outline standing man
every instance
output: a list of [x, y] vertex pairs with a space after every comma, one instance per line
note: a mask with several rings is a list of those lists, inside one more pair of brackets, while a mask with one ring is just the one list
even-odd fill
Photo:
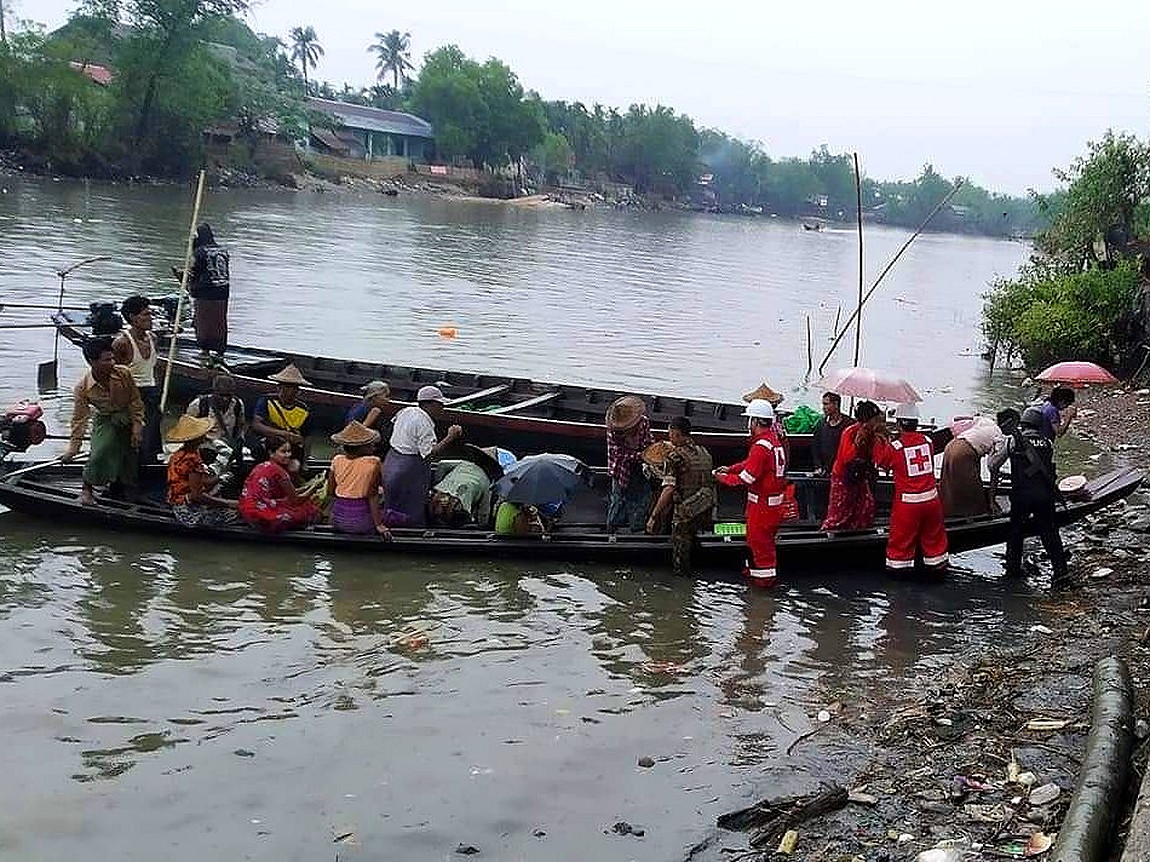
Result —
[[121, 313], [127, 325], [112, 343], [116, 364], [128, 367], [145, 406], [145, 421], [139, 453], [141, 466], [148, 463], [154, 463], [161, 449], [160, 388], [157, 384], [156, 375], [157, 350], [152, 328], [152, 317], [149, 300], [141, 295], [132, 295], [121, 304]]
[[[203, 223], [198, 228], [193, 243], [193, 263], [189, 274], [188, 291], [195, 302], [194, 325], [197, 342], [202, 352], [202, 358], [205, 363], [222, 363], [228, 340], [228, 307], [230, 295], [230, 260], [228, 252], [217, 243], [210, 225]], [[183, 272], [173, 267], [173, 274], [182, 278]]]
[[1072, 421], [1076, 415], [1077, 409], [1074, 405], [1075, 397], [1073, 389], [1065, 386], [1055, 386], [1046, 400], [1041, 403], [1040, 408], [1042, 418], [1041, 431], [1052, 441], [1064, 435], [1068, 430]]
[[1053, 440], [1046, 435], [1044, 409], [1032, 406], [1023, 411], [1020, 422], [1016, 410], [1004, 410], [997, 415], [998, 423], [1005, 436], [1005, 444], [992, 452], [988, 460], [992, 478], [992, 487], [996, 487], [1002, 466], [1008, 459], [1010, 463], [1010, 524], [1006, 553], [1006, 576], [1015, 577], [1022, 575], [1022, 557], [1024, 538], [1028, 522], [1033, 517], [1035, 529], [1052, 564], [1054, 581], [1057, 586], [1068, 579], [1067, 556], [1057, 527], [1055, 506], [1059, 497], [1053, 461]]
[[889, 442], [880, 438], [875, 441], [873, 459], [875, 464], [892, 472], [894, 489], [886, 556], [886, 568], [890, 572], [898, 574], [914, 568], [916, 553], [921, 548], [924, 566], [938, 574], [946, 570], [949, 560], [943, 509], [934, 474], [934, 453], [930, 440], [918, 430], [918, 409], [914, 403], [898, 405], [895, 416], [899, 432], [895, 440]]
[[462, 435], [462, 428], [458, 425], [451, 425], [443, 438], [437, 441], [435, 421], [442, 417], [446, 400], [439, 387], [425, 386], [419, 389], [416, 396], [417, 404], [402, 409], [395, 414], [389, 449], [383, 465], [383, 482], [387, 515], [395, 521], [388, 526], [424, 527], [427, 522], [427, 506], [432, 477], [431, 460]]
[[726, 486], [747, 486], [746, 517], [746, 540], [750, 554], [744, 573], [753, 585], [767, 588], [777, 584], [775, 536], [784, 516], [787, 459], [785, 451], [774, 426], [774, 408], [766, 399], [751, 400], [743, 415], [747, 417], [751, 441], [748, 456], [743, 462], [714, 470], [716, 480]]
[[714, 479], [712, 475], [713, 460], [708, 451], [694, 442], [691, 436], [692, 427], [688, 417], [675, 417], [670, 421], [668, 435], [672, 447], [663, 464], [662, 488], [646, 526], [648, 533], [654, 533], [660, 517], [672, 505], [671, 524], [672, 570], [675, 575], [688, 576], [691, 572], [691, 556], [698, 532], [710, 524], [715, 503]]
[[59, 460], [70, 462], [79, 452], [89, 417], [93, 416], [89, 459], [84, 467], [80, 500], [86, 506], [95, 505], [94, 486], [109, 485], [131, 499], [138, 494], [138, 455], [145, 419], [144, 405], [129, 368], [116, 364], [111, 338], [92, 338], [85, 342], [83, 352], [90, 368], [73, 390], [74, 406], [71, 424], [71, 441]]
[[[841, 395], [833, 392], [825, 392], [822, 397], [821, 402], [823, 415], [816, 424], [812, 434], [812, 451], [816, 475], [821, 477], [830, 476], [837, 456], [839, 444], [844, 430], [851, 422], [841, 411]], [[827, 495], [823, 493], [823, 485], [812, 483], [805, 485], [810, 492], [806, 495], [807, 515], [821, 522], [825, 518], [827, 507]]]

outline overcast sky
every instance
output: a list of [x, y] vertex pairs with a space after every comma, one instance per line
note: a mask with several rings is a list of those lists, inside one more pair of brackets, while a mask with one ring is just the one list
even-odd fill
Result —
[[[967, 0], [955, 3], [746, 0], [683, 3], [670, 0], [524, 0], [381, 3], [376, 0], [258, 0], [247, 17], [256, 31], [285, 36], [292, 25], [314, 25], [325, 52], [316, 75], [338, 85], [371, 83], [375, 68], [366, 48], [376, 31], [410, 31], [414, 60], [441, 44], [455, 43], [476, 58], [500, 57], [544, 97], [625, 107], [633, 102], [661, 102], [691, 115], [697, 123], [761, 141], [772, 156], [803, 155], [824, 142], [834, 150], [858, 150], [865, 173], [878, 178], [911, 177], [928, 161], [947, 176], [963, 174], [992, 189], [1017, 193], [1054, 186], [1050, 168], [1064, 165], [1109, 127], [1147, 137], [1150, 115], [1150, 1], [1127, 0], [1085, 5], [1067, 0]], [[7, 0], [20, 16], [56, 26], [65, 20], [75, 0]]]

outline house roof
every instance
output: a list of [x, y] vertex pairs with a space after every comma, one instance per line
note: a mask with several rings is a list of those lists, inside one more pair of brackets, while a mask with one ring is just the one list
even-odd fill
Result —
[[403, 112], [391, 111], [313, 97], [308, 97], [308, 107], [332, 115], [349, 128], [431, 139], [433, 135], [431, 124], [417, 116]]
[[69, 66], [84, 75], [94, 82], [105, 87], [113, 81], [114, 73], [105, 66], [89, 63], [82, 63], [78, 61], [70, 61]]
[[315, 127], [311, 129], [311, 135], [329, 148], [338, 152], [347, 152], [349, 148], [348, 144], [331, 131], [324, 128]]

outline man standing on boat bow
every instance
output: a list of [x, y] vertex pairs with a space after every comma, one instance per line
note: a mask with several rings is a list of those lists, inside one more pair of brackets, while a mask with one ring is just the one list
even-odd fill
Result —
[[898, 438], [890, 442], [880, 438], [874, 443], [873, 460], [876, 465], [891, 471], [894, 485], [894, 499], [892, 505], [886, 554], [886, 569], [897, 574], [914, 569], [916, 553], [921, 548], [926, 569], [939, 573], [945, 571], [949, 561], [943, 508], [934, 473], [934, 452], [930, 440], [918, 430], [918, 410], [916, 404], [908, 403], [896, 407], [895, 417], [899, 430]]
[[121, 313], [127, 325], [113, 341], [113, 348], [116, 364], [128, 367], [145, 406], [145, 420], [139, 452], [140, 464], [154, 463], [161, 450], [160, 424], [161, 420], [159, 407], [161, 394], [156, 377], [157, 350], [152, 328], [152, 319], [149, 299], [141, 295], [132, 295], [121, 304]]
[[746, 540], [750, 558], [743, 572], [754, 586], [770, 587], [777, 583], [775, 535], [784, 517], [787, 461], [785, 451], [774, 424], [775, 414], [771, 403], [764, 399], [751, 400], [743, 415], [747, 417], [751, 443], [747, 459], [728, 467], [717, 468], [714, 473], [717, 482], [730, 487], [745, 486], [747, 490], [746, 515]]

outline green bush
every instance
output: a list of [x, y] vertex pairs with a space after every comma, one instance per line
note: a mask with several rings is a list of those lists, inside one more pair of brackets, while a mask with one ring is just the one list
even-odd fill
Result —
[[1028, 368], [1039, 368], [1055, 362], [1072, 359], [1093, 361], [1109, 367], [1121, 367], [1126, 363], [1131, 346], [1127, 337], [1141, 281], [1137, 262], [1124, 261], [1108, 271], [1097, 267], [1084, 271], [1070, 272], [1048, 261], [1035, 261], [1020, 272], [1019, 279], [995, 281], [985, 296], [982, 328], [991, 348], [1005, 354], [1007, 359], [1019, 354]]

